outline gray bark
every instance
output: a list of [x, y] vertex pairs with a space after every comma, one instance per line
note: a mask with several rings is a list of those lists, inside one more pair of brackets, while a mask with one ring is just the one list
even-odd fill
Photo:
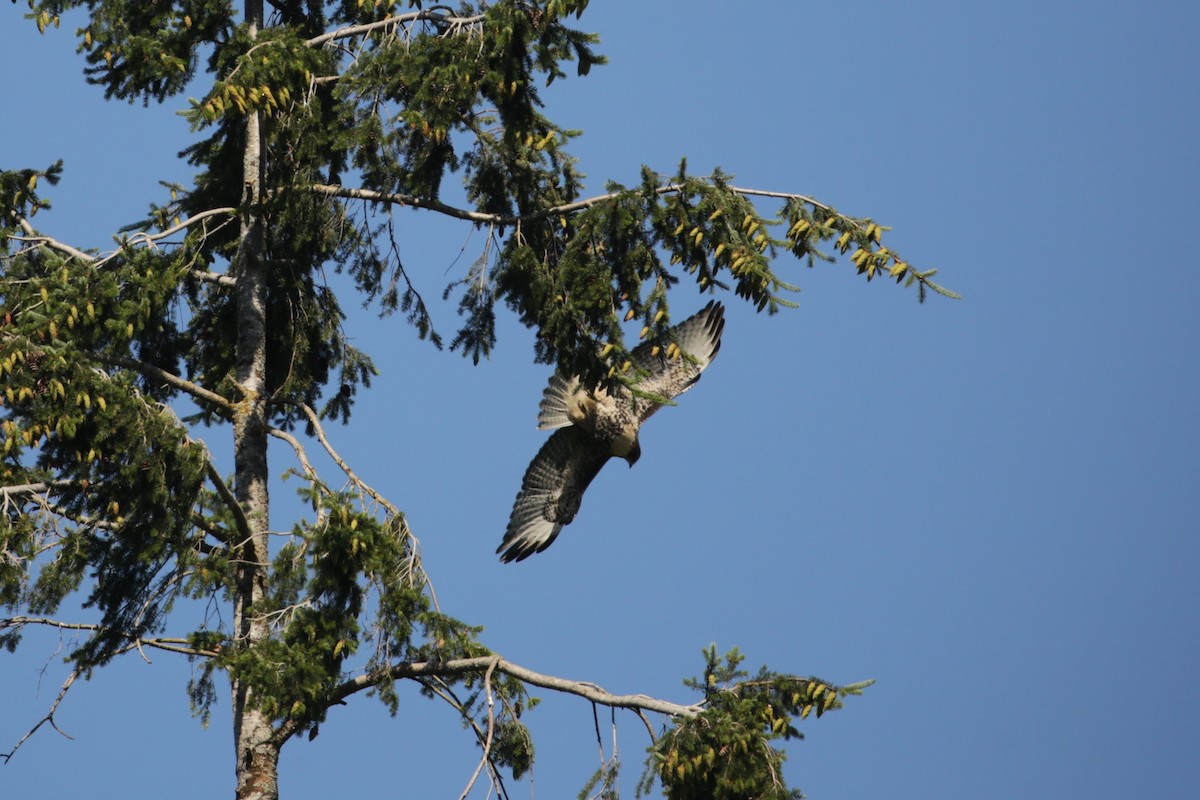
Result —
[[[234, 427], [235, 495], [245, 514], [252, 535], [239, 545], [239, 570], [234, 608], [235, 647], [251, 650], [270, 635], [268, 625], [257, 609], [267, 590], [269, 556], [268, 545], [269, 515], [266, 404], [266, 321], [267, 287], [260, 202], [263, 176], [261, 116], [253, 110], [246, 119], [243, 165], [244, 177], [240, 237], [236, 268], [237, 328], [237, 380], [242, 396], [237, 400]], [[270, 720], [257, 706], [252, 689], [234, 676], [231, 680], [236, 758], [238, 800], [275, 800], [278, 796], [277, 772], [279, 749]], [[263, 23], [263, 0], [245, 0], [245, 13], [252, 39]]]

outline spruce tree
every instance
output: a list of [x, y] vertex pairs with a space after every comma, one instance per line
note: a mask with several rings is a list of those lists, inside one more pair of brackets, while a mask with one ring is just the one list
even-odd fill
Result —
[[[644, 167], [639, 184], [588, 195], [568, 146], [576, 135], [545, 116], [538, 89], [603, 64], [595, 36], [575, 28], [587, 0], [502, 0], [456, 7], [411, 2], [214, 0], [29, 0], [30, 22], [44, 30], [73, 8], [87, 11], [78, 35], [88, 81], [119, 101], [164, 103], [204, 88], [186, 109], [197, 138], [182, 154], [198, 172], [193, 186], [168, 186], [146, 216], [125, 228], [111, 253], [56, 240], [37, 227], [63, 166], [4, 165], [0, 176], [0, 597], [9, 615], [0, 622], [0, 642], [12, 652], [28, 626], [71, 627], [85, 635], [70, 655], [71, 683], [134, 649], [158, 649], [196, 660], [198, 672], [187, 691], [202, 716], [226, 680], [233, 699], [237, 797], [276, 798], [279, 751], [293, 736], [315, 735], [330, 708], [370, 689], [394, 710], [400, 680], [447, 697], [484, 750], [487, 779], [504, 795], [503, 768], [519, 778], [532, 763], [532, 743], [522, 721], [533, 687], [662, 715], [667, 728], [652, 745], [643, 788], [659, 782], [670, 798], [794, 797], [781, 778], [776, 740], [796, 737], [795, 719], [835, 708], [863, 687], [740, 667], [741, 655], [708, 650], [695, 705], [607, 693], [588, 683], [547, 676], [492, 653], [476, 628], [441, 613], [405, 515], [338, 458], [327, 426], [347, 422], [376, 368], [345, 334], [343, 304], [365, 299], [401, 316], [441, 347], [420, 290], [430, 277], [410, 274], [396, 256], [387, 214], [399, 206], [452, 217], [486, 232], [489, 248], [464, 279], [445, 288], [458, 301], [462, 323], [446, 347], [479, 362], [495, 343], [496, 313], [512, 313], [537, 334], [534, 358], [594, 385], [636, 387], [626, 336], [666, 341], [673, 292], [731, 293], [767, 313], [792, 305], [774, 259], [786, 252], [808, 264], [846, 254], [859, 275], [952, 296], [881, 241], [886, 229], [805, 196], [737, 187], [720, 170], [696, 176], [682, 163], [665, 175]], [[286, 540], [268, 540], [270, 452], [296, 466], [313, 518], [296, 521]], [[195, 627], [172, 607], [189, 599], [222, 604], [224, 624]], [[336, 480], [317, 474], [305, 452], [323, 447], [344, 472]], [[232, 436], [232, 472], [224, 473], [204, 442]], [[321, 277], [328, 268], [348, 274], [359, 296], [338, 296]], [[73, 623], [61, 606], [78, 596], [96, 622]], [[614, 791], [616, 765], [609, 765], [586, 788]], [[462, 181], [460, 204], [442, 200], [446, 177]]]

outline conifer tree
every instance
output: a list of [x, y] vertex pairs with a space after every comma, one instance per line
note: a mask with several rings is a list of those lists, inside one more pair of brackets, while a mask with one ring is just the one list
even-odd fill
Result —
[[[492, 653], [473, 627], [441, 613], [402, 510], [362, 481], [335, 451], [326, 426], [350, 421], [356, 395], [368, 387], [375, 365], [343, 332], [344, 302], [320, 278], [325, 267], [343, 270], [366, 299], [397, 313], [440, 346], [415, 276], [396, 259], [387, 213], [401, 206], [455, 218], [486, 232], [487, 251], [464, 279], [446, 288], [458, 298], [463, 323], [447, 346], [478, 362], [494, 346], [496, 313], [512, 313], [537, 334], [534, 357], [596, 386], [635, 385], [624, 331], [631, 320], [651, 340], [667, 337], [672, 291], [731, 292], [763, 312], [791, 305], [773, 260], [784, 251], [808, 263], [846, 254], [860, 276], [951, 295], [881, 242], [885, 228], [804, 196], [736, 187], [719, 170], [697, 177], [682, 163], [667, 176], [644, 167], [639, 184], [587, 196], [568, 145], [575, 135], [544, 115], [538, 88], [602, 64], [596, 37], [575, 27], [587, 0], [500, 0], [456, 7], [412, 2], [213, 0], [28, 0], [30, 22], [43, 30], [73, 8], [87, 11], [78, 34], [88, 79], [111, 99], [162, 103], [203, 87], [186, 112], [198, 138], [183, 153], [198, 174], [192, 186], [172, 186], [108, 253], [55, 239], [38, 226], [60, 165], [0, 165], [0, 597], [0, 642], [12, 652], [30, 625], [81, 631], [67, 685], [135, 649], [159, 649], [195, 660], [199, 672], [188, 688], [195, 709], [206, 716], [222, 679], [233, 695], [237, 798], [276, 798], [279, 751], [293, 736], [314, 735], [331, 707], [370, 689], [395, 711], [397, 682], [410, 681], [450, 702], [484, 750], [483, 774], [504, 795], [504, 769], [520, 777], [534, 753], [522, 720], [532, 687], [582, 696], [597, 704], [662, 714], [667, 727], [652, 745], [643, 787], [659, 782], [670, 798], [796, 797], [782, 781], [775, 740], [795, 737], [794, 719], [834, 708], [861, 688], [763, 670], [753, 676], [740, 670], [741, 654], [708, 651], [695, 705], [609, 694], [588, 683], [548, 676]], [[268, 541], [269, 445], [302, 473], [313, 520], [298, 520], [283, 543]], [[225, 622], [191, 629], [171, 609], [185, 598], [223, 604]], [[232, 471], [224, 474], [204, 442], [214, 435], [232, 435]], [[336, 482], [317, 474], [305, 452], [325, 448], [344, 473]], [[61, 607], [79, 591], [94, 622], [74, 622]], [[446, 177], [462, 180], [464, 203], [442, 200]], [[615, 787], [614, 765], [597, 773], [588, 789]]]

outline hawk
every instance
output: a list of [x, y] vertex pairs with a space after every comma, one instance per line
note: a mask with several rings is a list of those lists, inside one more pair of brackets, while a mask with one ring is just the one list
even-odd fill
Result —
[[[548, 547], [577, 514], [586, 489], [610, 457], [624, 458], [632, 468], [642, 453], [638, 436], [641, 425], [663, 405], [660, 401], [619, 390], [612, 393], [603, 390], [589, 391], [574, 377], [568, 378], [556, 372], [543, 394], [538, 419], [538, 429], [557, 429], [539, 450], [524, 474], [503, 541], [496, 550], [503, 562], [519, 561]], [[718, 353], [724, 325], [724, 307], [713, 300], [699, 312], [671, 329], [671, 338], [682, 354], [670, 347], [656, 348], [646, 341], [629, 353], [633, 362], [645, 375], [637, 389], [668, 402], [688, 390]]]

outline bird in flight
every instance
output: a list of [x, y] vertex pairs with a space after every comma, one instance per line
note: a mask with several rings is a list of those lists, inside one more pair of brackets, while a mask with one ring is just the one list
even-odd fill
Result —
[[701, 311], [671, 329], [672, 346], [658, 347], [646, 341], [630, 352], [631, 361], [644, 376], [636, 387], [650, 398], [618, 389], [589, 391], [575, 378], [556, 373], [543, 393], [538, 419], [538, 429], [557, 429], [543, 445], [526, 470], [502, 543], [496, 548], [502, 562], [520, 561], [547, 548], [578, 512], [585, 490], [611, 457], [625, 458], [631, 468], [640, 456], [639, 427], [664, 404], [653, 398], [669, 401], [690, 389], [718, 353], [724, 325], [723, 304], [711, 300]]

